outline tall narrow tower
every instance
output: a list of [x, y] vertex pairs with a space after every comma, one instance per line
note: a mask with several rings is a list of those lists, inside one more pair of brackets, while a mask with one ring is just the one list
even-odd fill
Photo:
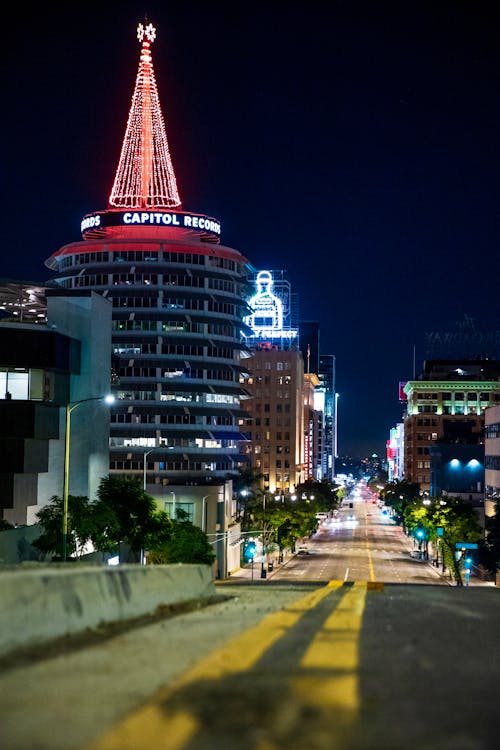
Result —
[[111, 419], [110, 471], [141, 476], [151, 494], [175, 494], [162, 488], [176, 484], [210, 484], [235, 475], [241, 459], [238, 446], [243, 437], [239, 427], [244, 414], [239, 401], [246, 394], [239, 382], [243, 373], [241, 331], [245, 308], [247, 261], [237, 250], [220, 245], [220, 223], [214, 218], [182, 210], [154, 74], [151, 47], [157, 34], [151, 23], [138, 25], [138, 37], [141, 44], [139, 66], [119, 162], [107, 209], [87, 214], [82, 221], [82, 240], [62, 247], [45, 262], [54, 272], [54, 280], [68, 289], [93, 289], [112, 301], [112, 337], [114, 389], [117, 400]]

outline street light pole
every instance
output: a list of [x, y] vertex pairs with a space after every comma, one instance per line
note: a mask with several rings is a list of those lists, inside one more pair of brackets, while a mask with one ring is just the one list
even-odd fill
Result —
[[205, 532], [206, 530], [206, 507], [205, 503], [209, 496], [207, 495], [208, 496], [203, 496], [202, 501], [202, 517], [201, 530]]
[[69, 477], [70, 453], [71, 414], [75, 409], [84, 403], [91, 401], [99, 401], [104, 400], [109, 404], [114, 402], [115, 398], [111, 395], [104, 395], [106, 396], [93, 397], [71, 402], [66, 405], [65, 438], [64, 469], [63, 494], [63, 508], [62, 531], [62, 560], [64, 563], [67, 559], [67, 550], [69, 493]]
[[147, 481], [147, 468], [146, 459], [149, 454], [153, 452], [153, 450], [149, 450], [143, 454], [143, 490], [146, 491]]

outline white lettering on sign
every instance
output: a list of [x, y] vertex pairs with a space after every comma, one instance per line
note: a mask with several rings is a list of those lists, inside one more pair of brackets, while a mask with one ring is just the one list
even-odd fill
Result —
[[91, 228], [99, 227], [101, 223], [101, 219], [100, 215], [93, 215], [95, 216], [90, 216], [83, 219], [81, 223], [81, 233]]
[[143, 225], [184, 227], [204, 230], [215, 234], [220, 235], [221, 231], [220, 223], [212, 219], [206, 217], [172, 212], [138, 211], [128, 211], [121, 213], [115, 213], [95, 214], [85, 217], [81, 223], [81, 229], [82, 233], [90, 229], [102, 226], [113, 226], [122, 223], [126, 225]]
[[216, 234], [220, 234], [220, 224], [216, 221], [194, 215], [187, 215], [170, 213], [142, 212], [127, 212], [123, 214], [123, 223], [128, 224], [175, 226], [183, 226], [189, 228], [194, 228], [205, 229]]

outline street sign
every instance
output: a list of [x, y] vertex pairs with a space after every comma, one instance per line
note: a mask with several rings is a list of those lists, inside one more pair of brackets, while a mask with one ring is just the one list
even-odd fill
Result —
[[455, 546], [457, 550], [458, 549], [478, 549], [478, 545], [477, 543], [457, 542]]
[[444, 532], [444, 531], [443, 527], [437, 527], [436, 532], [437, 532], [437, 536], [443, 536]]

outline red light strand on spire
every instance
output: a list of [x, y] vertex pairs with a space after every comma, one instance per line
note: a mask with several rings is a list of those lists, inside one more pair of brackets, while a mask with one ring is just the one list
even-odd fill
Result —
[[118, 167], [109, 201], [110, 206], [136, 208], [175, 208], [181, 205], [167, 139], [165, 124], [161, 110], [153, 67], [150, 47], [156, 36], [156, 31], [152, 24], [145, 25], [139, 24], [136, 35], [142, 44], [138, 72]]

